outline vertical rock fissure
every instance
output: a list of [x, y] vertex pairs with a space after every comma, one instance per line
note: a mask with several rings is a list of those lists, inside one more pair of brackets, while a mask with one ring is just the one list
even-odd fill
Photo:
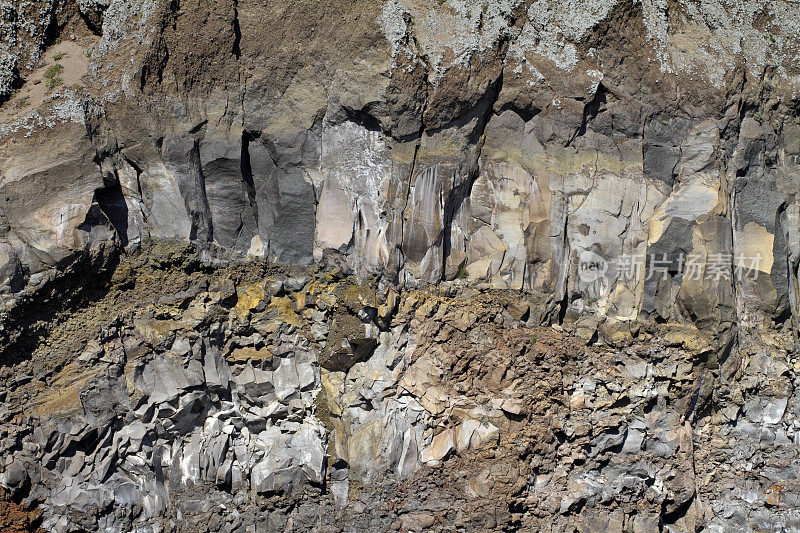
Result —
[[234, 14], [232, 23], [234, 35], [234, 40], [232, 44], [232, 51], [235, 57], [238, 59], [241, 57], [241, 51], [240, 47], [241, 39], [241, 31], [239, 21], [239, 9], [238, 0], [234, 0], [233, 5], [233, 12]]
[[260, 136], [260, 132], [250, 132], [246, 131], [242, 133], [241, 146], [241, 154], [240, 161], [242, 178], [244, 182], [250, 207], [254, 215], [254, 220], [258, 222], [259, 218], [258, 204], [256, 198], [256, 190], [251, 165], [249, 145]]

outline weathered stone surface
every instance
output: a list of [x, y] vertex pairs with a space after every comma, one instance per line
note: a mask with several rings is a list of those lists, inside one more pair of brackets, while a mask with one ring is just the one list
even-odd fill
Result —
[[[339, 509], [339, 521], [356, 524], [398, 520], [438, 524], [443, 512], [458, 508], [464, 522], [481, 531], [490, 523], [539, 528], [551, 523], [630, 524], [631, 531], [657, 520], [691, 531], [703, 524], [730, 527], [732, 505], [751, 520], [782, 520], [769, 501], [793, 502], [795, 487], [786, 483], [779, 493], [773, 485], [796, 474], [780, 459], [796, 453], [796, 403], [787, 373], [788, 335], [742, 340], [749, 361], [740, 380], [722, 381], [692, 350], [681, 336], [660, 335], [627, 348], [589, 348], [567, 333], [544, 327], [529, 328], [509, 311], [520, 297], [506, 292], [462, 288], [460, 281], [445, 283], [440, 291], [418, 290], [369, 294], [351, 280], [324, 273], [300, 281], [263, 279], [257, 286], [279, 288], [285, 310], [306, 307], [314, 313], [276, 314], [275, 309], [253, 307], [245, 320], [238, 305], [225, 307], [212, 323], [191, 320], [203, 302], [219, 302], [220, 288], [231, 279], [224, 269], [195, 293], [189, 305], [174, 297], [132, 309], [132, 315], [80, 346], [79, 369], [96, 366], [95, 374], [75, 374], [75, 365], [59, 370], [51, 384], [30, 390], [40, 413], [51, 412], [48, 419], [31, 419], [33, 431], [5, 424], [3, 485], [40, 500], [47, 528], [64, 529], [72, 509], [98, 509], [76, 523], [87, 530], [110, 524], [123, 529], [175, 522], [172, 513], [181, 512], [185, 524], [237, 523], [233, 515], [213, 519], [216, 504], [235, 511], [244, 528], [262, 512], [272, 520], [287, 520], [282, 502], [302, 501], [318, 510]], [[312, 326], [337, 316], [324, 294], [338, 294], [341, 311], [365, 305], [398, 309], [374, 338], [375, 348], [365, 358], [340, 371], [318, 370], [326, 338], [313, 339]], [[761, 460], [770, 476], [762, 482], [740, 477], [724, 464]], [[112, 299], [149, 297], [150, 286], [123, 285]], [[718, 379], [717, 411], [707, 411], [703, 380]], [[518, 519], [505, 512], [507, 500], [525, 510]], [[75, 390], [79, 408], [57, 408]], [[300, 529], [311, 529], [320, 523], [297, 518]], [[25, 397], [3, 389], [14, 403]], [[256, 332], [260, 317], [273, 317]], [[151, 275], [140, 267], [137, 281]], [[382, 511], [390, 501], [398, 511]]]
[[800, 10], [780, 1], [564, 2], [358, 0], [198, 2], [92, 0], [0, 2], [0, 438], [2, 483], [27, 504], [42, 506], [44, 527], [54, 530], [388, 530], [392, 529], [689, 531], [792, 528], [798, 511], [797, 335], [800, 330], [798, 55]]

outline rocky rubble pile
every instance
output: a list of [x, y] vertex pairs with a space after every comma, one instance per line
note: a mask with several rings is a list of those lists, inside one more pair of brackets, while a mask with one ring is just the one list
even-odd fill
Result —
[[[61, 375], [78, 372], [85, 374], [72, 390], [51, 390], [54, 397], [36, 410], [44, 413], [51, 407], [61, 414], [31, 431], [31, 424], [10, 428], [8, 456], [17, 455], [6, 468], [5, 483], [17, 487], [34, 486], [32, 497], [46, 499], [50, 510], [43, 523], [48, 529], [65, 530], [75, 526], [72, 513], [80, 513], [89, 522], [79, 522], [87, 529], [128, 528], [135, 517], [145, 521], [158, 518], [170, 503], [166, 486], [208, 483], [258, 494], [294, 490], [302, 480], [321, 485], [325, 474], [325, 429], [312, 414], [320, 373], [311, 346], [294, 325], [277, 319], [272, 312], [257, 322], [221, 324], [238, 298], [230, 280], [215, 290], [171, 295], [172, 305], [155, 306], [133, 316], [117, 318], [75, 358], [68, 362]], [[282, 291], [282, 281], [271, 283], [273, 293]], [[16, 455], [13, 447], [22, 445], [22, 454]]]
[[610, 530], [657, 531], [666, 524], [678, 530], [784, 524], [800, 493], [795, 462], [800, 446], [800, 420], [791, 368], [798, 364], [781, 335], [748, 337], [745, 361], [722, 361], [722, 374], [738, 376], [712, 388], [707, 349], [688, 346], [670, 329], [642, 333], [642, 342], [625, 347], [589, 346], [559, 328], [540, 327], [535, 297], [452, 282], [436, 288], [399, 290], [374, 280], [359, 281], [340, 270], [241, 275], [222, 269], [186, 275], [191, 285], [173, 281], [154, 294], [142, 265], [165, 265], [161, 260], [123, 261], [115, 278], [134, 305], [118, 316], [106, 316], [98, 335], [88, 331], [81, 349], [68, 353], [55, 372], [33, 389], [6, 390], [2, 442], [2, 483], [13, 490], [18, 501], [40, 506], [47, 530], [188, 530], [194, 527], [219, 531], [399, 529], [520, 530]]

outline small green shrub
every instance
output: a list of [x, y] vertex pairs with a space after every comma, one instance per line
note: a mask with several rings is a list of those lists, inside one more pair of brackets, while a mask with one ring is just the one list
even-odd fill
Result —
[[49, 79], [49, 78], [53, 78], [59, 76], [63, 72], [64, 68], [62, 64], [57, 63], [50, 66], [45, 73], [45, 77]]
[[45, 80], [49, 90], [51, 90], [63, 83], [61, 76], [64, 70], [64, 66], [56, 62], [56, 64], [49, 66], [44, 75]]
[[21, 109], [28, 106], [30, 102], [30, 100], [28, 96], [24, 96], [26, 97], [21, 97], [19, 98], [15, 101], [14, 105], [17, 109]]
[[57, 61], [63, 59], [64, 55], [65, 54], [61, 53], [54, 56], [54, 60]]

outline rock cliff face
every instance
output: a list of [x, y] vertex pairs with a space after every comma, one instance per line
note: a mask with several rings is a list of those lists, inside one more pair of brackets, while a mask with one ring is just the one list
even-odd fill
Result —
[[796, 391], [800, 318], [800, 5], [780, 0], [500, 1], [32, 0], [0, 2], [0, 359], [2, 414], [0, 476], [10, 508], [1, 517], [35, 507], [25, 525], [56, 531], [275, 530], [436, 530], [727, 531], [800, 529], [800, 405]]

